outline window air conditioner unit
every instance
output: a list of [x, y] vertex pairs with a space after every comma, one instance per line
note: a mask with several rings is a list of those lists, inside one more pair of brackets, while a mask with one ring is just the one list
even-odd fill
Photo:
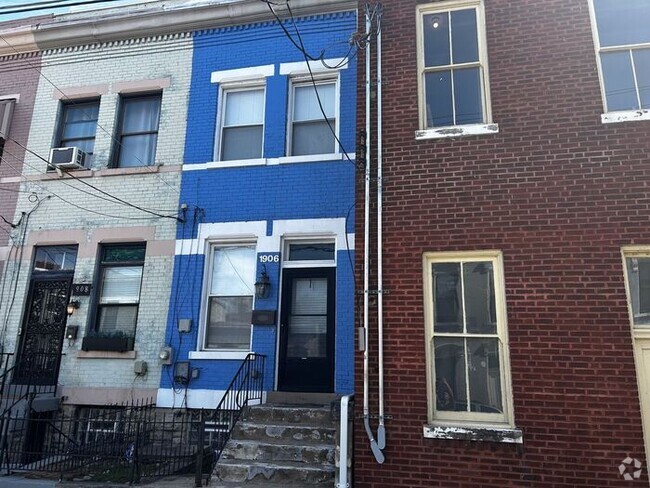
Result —
[[62, 148], [53, 148], [50, 152], [50, 163], [55, 167], [64, 170], [83, 169], [85, 166], [87, 155], [84, 151], [76, 147], [64, 147]]

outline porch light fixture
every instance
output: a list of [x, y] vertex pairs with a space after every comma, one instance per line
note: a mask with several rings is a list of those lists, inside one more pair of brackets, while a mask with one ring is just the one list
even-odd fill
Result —
[[266, 266], [263, 266], [263, 269], [257, 282], [254, 284], [255, 288], [255, 294], [257, 298], [266, 298], [269, 296], [271, 287], [270, 280], [266, 271]]
[[79, 308], [80, 304], [78, 300], [72, 300], [68, 303], [67, 308], [67, 314], [68, 316], [72, 316], [75, 310]]

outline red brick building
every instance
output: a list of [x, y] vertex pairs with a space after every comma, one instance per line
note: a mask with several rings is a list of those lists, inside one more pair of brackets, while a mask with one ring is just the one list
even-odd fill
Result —
[[[376, 463], [362, 421], [355, 422], [355, 487], [607, 487], [648, 484], [643, 424], [645, 415], [646, 447], [650, 438], [650, 345], [650, 92], [650, 0], [488, 0], [444, 1], [384, 0], [382, 13], [384, 364], [386, 432], [385, 462]], [[369, 298], [369, 399], [372, 433], [377, 437], [378, 389], [377, 279], [376, 246], [376, 181], [373, 177]], [[364, 181], [357, 181], [357, 282], [363, 278]], [[376, 168], [376, 45], [373, 38], [373, 125], [370, 135], [372, 174]], [[358, 352], [356, 364], [356, 415], [363, 414], [363, 355]], [[365, 90], [360, 82], [358, 127], [365, 125]]]
[[[9, 221], [13, 220], [20, 183], [25, 151], [19, 146], [27, 144], [35, 96], [39, 84], [40, 53], [19, 54], [9, 46], [0, 41], [0, 214]], [[4, 270], [4, 265], [8, 255], [12, 250], [9, 235], [11, 227], [0, 219], [0, 281]], [[3, 28], [9, 28], [20, 25], [21, 21], [3, 22]]]

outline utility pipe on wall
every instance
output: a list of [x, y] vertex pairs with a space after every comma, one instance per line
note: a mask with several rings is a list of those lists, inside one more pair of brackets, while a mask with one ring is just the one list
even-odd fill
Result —
[[371, 449], [378, 463], [384, 463], [384, 456], [373, 435], [370, 425], [369, 394], [369, 344], [368, 340], [369, 314], [369, 278], [370, 222], [370, 174], [371, 138], [370, 131], [371, 127], [370, 118], [371, 66], [370, 61], [371, 49], [370, 45], [371, 19], [369, 7], [366, 6], [366, 40], [365, 89], [366, 143], [365, 193], [364, 212], [364, 308], [363, 313], [365, 342], [363, 367], [364, 381], [363, 412], [364, 427], [369, 440]]
[[383, 214], [383, 173], [382, 126], [382, 52], [381, 29], [381, 6], [376, 7], [380, 9], [377, 18], [377, 256], [378, 278], [378, 349], [379, 423], [377, 434], [377, 441], [379, 448], [383, 450], [386, 445], [386, 436], [384, 420], [384, 358], [383, 335], [383, 232], [382, 222]]

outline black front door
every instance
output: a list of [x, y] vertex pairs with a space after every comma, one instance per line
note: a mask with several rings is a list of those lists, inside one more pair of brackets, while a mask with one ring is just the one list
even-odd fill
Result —
[[16, 361], [16, 369], [13, 379], [14, 383], [22, 384], [26, 383], [46, 385], [55, 385], [57, 381], [61, 358], [62, 344], [67, 318], [67, 306], [69, 299], [72, 280], [72, 273], [57, 273], [57, 276], [37, 277], [32, 277], [23, 321], [21, 341], [18, 355]]
[[284, 269], [283, 277], [278, 389], [282, 391], [321, 392], [333, 392], [334, 364], [335, 294], [335, 268], [307, 268], [305, 269]]

